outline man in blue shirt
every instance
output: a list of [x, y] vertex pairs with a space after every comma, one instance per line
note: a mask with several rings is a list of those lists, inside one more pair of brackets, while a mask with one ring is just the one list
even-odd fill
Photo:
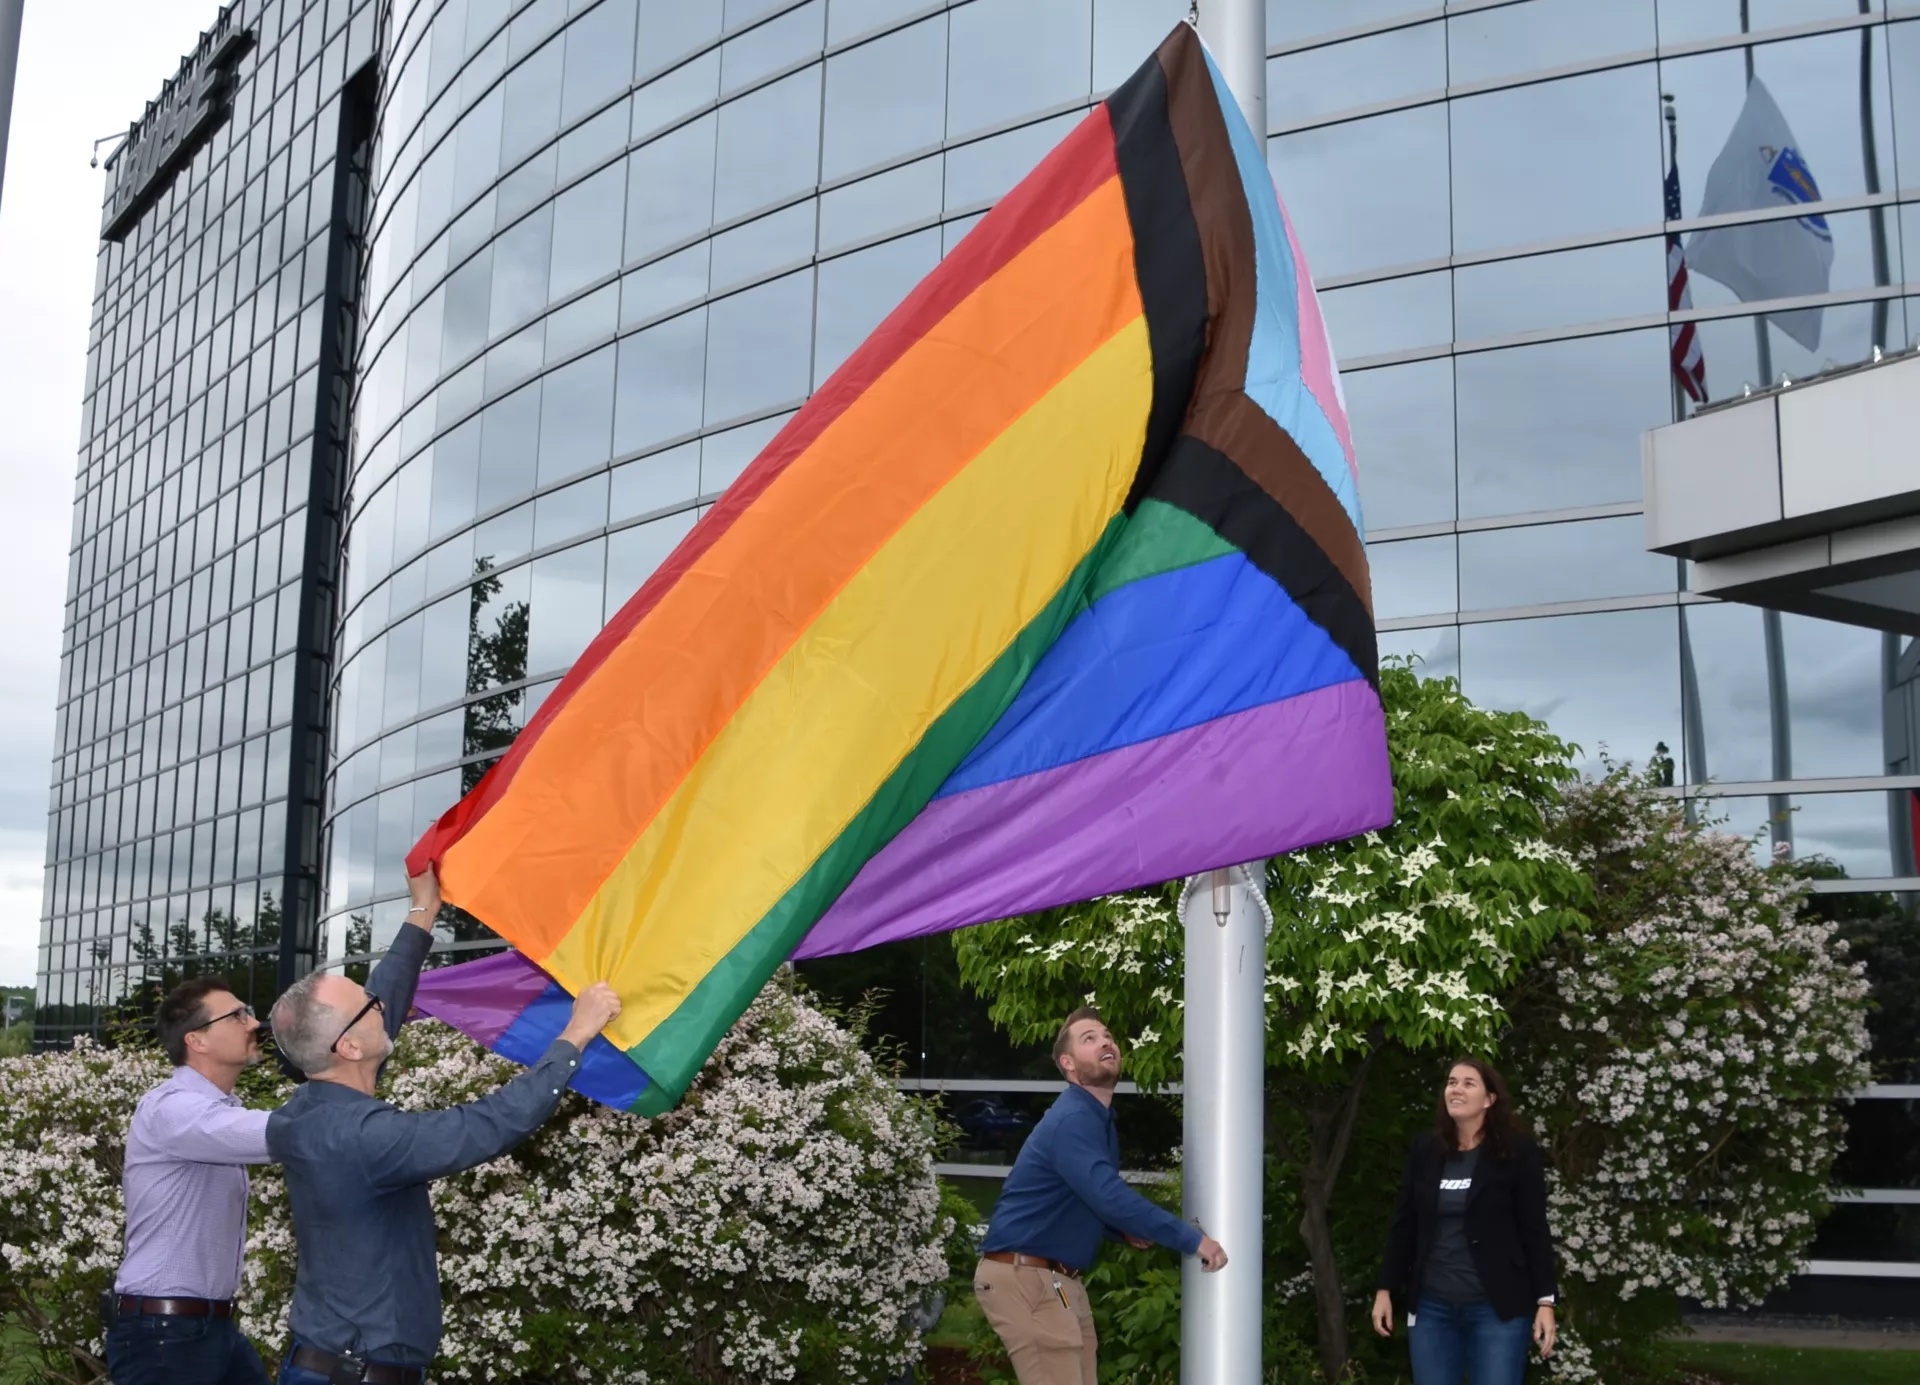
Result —
[[279, 1048], [310, 1078], [266, 1123], [266, 1146], [283, 1166], [299, 1254], [290, 1317], [292, 1346], [281, 1368], [280, 1385], [322, 1385], [347, 1379], [379, 1385], [421, 1385], [439, 1344], [442, 1322], [430, 1182], [494, 1159], [520, 1143], [553, 1113], [587, 1043], [620, 1011], [620, 1001], [604, 983], [589, 987], [576, 999], [570, 1022], [538, 1062], [478, 1101], [444, 1111], [403, 1112], [374, 1097], [375, 1084], [410, 1007], [441, 899], [432, 870], [408, 881], [412, 903], [406, 922], [363, 988], [338, 973], [314, 973], [283, 993], [272, 1014]]
[[1068, 1085], [1022, 1147], [993, 1213], [973, 1285], [983, 1312], [1005, 1345], [1021, 1385], [1096, 1385], [1097, 1340], [1082, 1273], [1092, 1265], [1102, 1238], [1109, 1235], [1140, 1248], [1155, 1244], [1199, 1257], [1206, 1272], [1224, 1268], [1228, 1257], [1219, 1243], [1142, 1196], [1119, 1177], [1119, 1147], [1110, 1104], [1122, 1069], [1118, 1046], [1096, 1009], [1086, 1006], [1070, 1014], [1054, 1042], [1053, 1057]]

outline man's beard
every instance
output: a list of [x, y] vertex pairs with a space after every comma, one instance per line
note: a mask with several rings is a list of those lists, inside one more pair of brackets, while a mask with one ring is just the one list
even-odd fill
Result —
[[1121, 1065], [1117, 1059], [1111, 1066], [1097, 1061], [1087, 1069], [1076, 1069], [1080, 1085], [1090, 1088], [1105, 1088], [1110, 1089], [1116, 1086], [1120, 1077]]

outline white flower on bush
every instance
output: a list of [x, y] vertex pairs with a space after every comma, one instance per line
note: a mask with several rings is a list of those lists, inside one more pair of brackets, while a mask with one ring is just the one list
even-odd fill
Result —
[[1838, 1102], [1867, 1079], [1866, 979], [1830, 925], [1805, 910], [1806, 881], [1756, 862], [1750, 841], [1687, 824], [1681, 806], [1628, 773], [1569, 791], [1557, 822], [1561, 837], [1597, 883], [1592, 931], [1564, 936], [1537, 973], [1543, 985], [1520, 1065], [1529, 1116], [1554, 1154], [1548, 1206], [1562, 1273], [1572, 1282], [1588, 1348], [1556, 1360], [1555, 1378], [1595, 1380], [1591, 1359], [1621, 1341], [1617, 1317], [1646, 1295], [1681, 1296], [1712, 1306], [1758, 1302], [1795, 1272], [1827, 1203], [1830, 1170], [1842, 1144]]
[[[946, 1246], [954, 1231], [933, 1172], [937, 1130], [925, 1107], [899, 1093], [849, 1031], [776, 982], [725, 1038], [681, 1107], [653, 1120], [606, 1110], [569, 1093], [558, 1116], [513, 1154], [434, 1186], [446, 1327], [434, 1378], [451, 1382], [570, 1378], [606, 1382], [888, 1380], [921, 1354], [908, 1314], [947, 1274]], [[15, 1300], [29, 1280], [60, 1286], [38, 1294], [48, 1351], [100, 1351], [92, 1301], [121, 1256], [119, 1149], [135, 1101], [167, 1071], [156, 1053], [82, 1046], [71, 1052], [0, 1063], [0, 1234], [6, 1315], [25, 1319]], [[483, 1096], [517, 1069], [431, 1021], [406, 1027], [390, 1072], [388, 1098], [403, 1109], [437, 1109]], [[296, 1249], [278, 1169], [255, 1170], [242, 1308], [242, 1326], [270, 1356], [284, 1345]]]

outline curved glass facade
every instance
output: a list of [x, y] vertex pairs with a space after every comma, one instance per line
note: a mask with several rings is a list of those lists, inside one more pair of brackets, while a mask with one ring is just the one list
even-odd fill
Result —
[[[598, 0], [451, 0], [396, 7], [386, 30], [365, 344], [331, 735], [327, 896], [336, 953], [355, 914], [382, 936], [398, 919], [398, 849], [477, 778], [575, 656], [799, 403], [995, 200], [1186, 11], [1180, 0]], [[1853, 2], [1756, 4], [1708, 0], [1544, 0], [1438, 8], [1390, 0], [1294, 0], [1270, 5], [1269, 158], [1316, 268], [1354, 419], [1384, 650], [1419, 654], [1481, 701], [1535, 711], [1598, 759], [1673, 757], [1681, 786], [1711, 781], [1737, 829], [1768, 823], [1863, 878], [1910, 875], [1901, 796], [1882, 786], [1883, 639], [1873, 632], [1691, 599], [1683, 566], [1643, 550], [1639, 435], [1676, 415], [1666, 280], [1663, 93], [1675, 114], [1685, 233], [1753, 71], [1770, 86], [1816, 174], [1836, 250], [1816, 348], [1766, 328], [1770, 375], [1802, 375], [1907, 342], [1920, 321], [1904, 270], [1920, 229], [1920, 169], [1897, 133], [1920, 126], [1920, 27]], [[1696, 274], [1692, 308], [1713, 399], [1765, 381], [1752, 307]]]

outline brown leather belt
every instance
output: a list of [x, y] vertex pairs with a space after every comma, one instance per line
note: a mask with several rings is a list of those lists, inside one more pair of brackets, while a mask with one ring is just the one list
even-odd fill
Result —
[[[370, 1385], [421, 1385], [425, 1378], [425, 1368], [376, 1362], [363, 1362], [363, 1374], [358, 1378]], [[333, 1353], [307, 1345], [297, 1345], [292, 1350], [291, 1363], [298, 1368], [323, 1375], [331, 1375], [340, 1358]]]
[[234, 1309], [232, 1301], [177, 1297], [145, 1297], [133, 1295], [120, 1295], [117, 1299], [118, 1312], [123, 1315], [148, 1315], [202, 1318], [209, 1317], [224, 1319], [233, 1317]]
[[1027, 1255], [1019, 1252], [997, 1251], [982, 1253], [982, 1259], [1015, 1266], [1046, 1269], [1067, 1278], [1077, 1280], [1081, 1277], [1081, 1270], [1047, 1258]]

